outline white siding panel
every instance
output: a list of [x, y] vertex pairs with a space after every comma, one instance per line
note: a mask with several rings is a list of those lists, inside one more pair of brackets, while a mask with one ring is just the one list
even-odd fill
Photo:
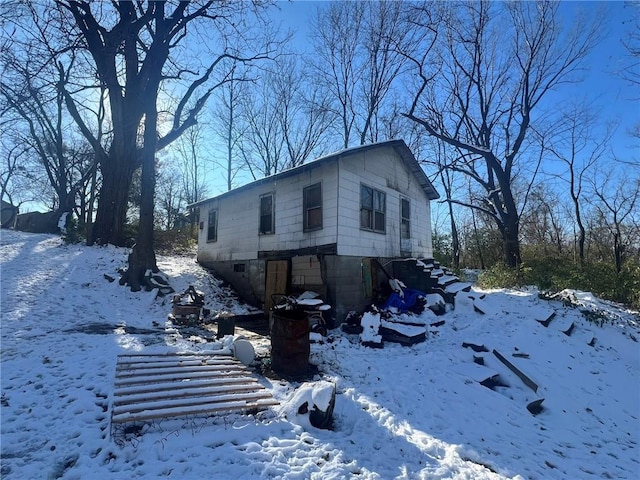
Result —
[[[200, 207], [200, 218], [204, 220], [204, 228], [199, 231], [198, 244], [198, 261], [247, 260], [256, 259], [259, 251], [267, 251], [287, 249], [296, 249], [336, 243], [338, 203], [337, 180], [337, 167], [335, 163], [321, 165], [293, 176], [266, 183], [213, 200]], [[303, 232], [303, 188], [322, 181], [323, 209], [323, 229], [311, 232]], [[275, 192], [275, 234], [267, 235], [259, 235], [259, 199], [262, 194]], [[206, 242], [208, 209], [215, 207], [218, 211], [218, 221], [217, 242]]]
[[[389, 257], [400, 256], [400, 196], [409, 197], [411, 204], [411, 243], [413, 256], [428, 257], [432, 256], [430, 229], [430, 215], [429, 200], [415, 178], [406, 168], [401, 160], [396, 155], [392, 148], [367, 151], [359, 154], [357, 158], [348, 157], [340, 160], [340, 209], [338, 255], [371, 256], [384, 256]], [[386, 193], [386, 233], [383, 234], [360, 230], [360, 187], [361, 183]]]

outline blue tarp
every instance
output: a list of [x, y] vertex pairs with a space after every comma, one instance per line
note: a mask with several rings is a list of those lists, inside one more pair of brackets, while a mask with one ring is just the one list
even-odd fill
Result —
[[420, 297], [426, 297], [426, 293], [416, 290], [403, 288], [404, 299], [398, 293], [394, 292], [390, 295], [383, 306], [383, 309], [396, 308], [401, 313], [405, 313], [416, 305], [417, 299]]

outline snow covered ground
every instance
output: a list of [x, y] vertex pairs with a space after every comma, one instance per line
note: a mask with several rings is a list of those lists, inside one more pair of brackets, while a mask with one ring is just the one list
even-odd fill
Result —
[[[135, 293], [108, 280], [126, 260], [126, 249], [65, 245], [54, 236], [2, 231], [0, 243], [1, 318], [1, 478], [6, 479], [90, 479], [177, 478], [181, 479], [334, 478], [388, 479], [395, 478], [506, 478], [561, 479], [640, 478], [640, 317], [580, 292], [566, 292], [585, 309], [596, 311], [606, 320], [601, 327], [586, 320], [579, 310], [565, 302], [540, 300], [536, 291], [471, 291], [474, 297], [486, 292], [480, 315], [467, 295], [459, 293], [456, 310], [436, 319], [446, 323], [430, 330], [427, 341], [410, 347], [387, 343], [382, 350], [360, 346], [358, 336], [332, 330], [328, 339], [312, 345], [311, 360], [321, 372], [316, 379], [335, 383], [337, 390], [333, 430], [319, 430], [289, 413], [298, 384], [259, 377], [282, 406], [255, 416], [235, 415], [169, 420], [145, 426], [119, 446], [111, 436], [109, 422], [117, 354], [129, 352], [199, 351], [210, 346], [166, 327], [171, 302], [150, 292]], [[207, 309], [243, 313], [249, 310], [195, 264], [193, 257], [161, 257], [158, 263], [178, 292], [193, 284], [205, 293]], [[535, 393], [491, 353], [496, 349], [540, 386]], [[507, 386], [488, 389], [477, 381], [494, 372]], [[544, 410], [534, 417], [526, 408], [527, 403], [542, 397]], [[477, 353], [461, 344], [484, 345], [490, 352]], [[547, 328], [538, 322], [554, 310], [556, 314]], [[258, 355], [267, 355], [268, 343], [255, 343]], [[473, 356], [484, 356], [485, 367], [473, 363]], [[571, 337], [561, 333], [574, 323]]]

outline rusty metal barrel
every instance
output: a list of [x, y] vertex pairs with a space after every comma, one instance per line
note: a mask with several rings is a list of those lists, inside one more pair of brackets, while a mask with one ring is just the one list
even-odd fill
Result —
[[300, 310], [273, 310], [272, 314], [271, 337], [271, 362], [273, 371], [290, 376], [304, 376], [308, 370], [310, 349], [309, 330], [309, 323], [306, 313]]

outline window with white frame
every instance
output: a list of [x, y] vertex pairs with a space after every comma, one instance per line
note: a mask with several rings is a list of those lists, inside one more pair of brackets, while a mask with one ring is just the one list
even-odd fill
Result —
[[386, 233], [386, 194], [381, 191], [365, 185], [361, 185], [360, 196], [360, 228], [366, 230], [382, 233]]

